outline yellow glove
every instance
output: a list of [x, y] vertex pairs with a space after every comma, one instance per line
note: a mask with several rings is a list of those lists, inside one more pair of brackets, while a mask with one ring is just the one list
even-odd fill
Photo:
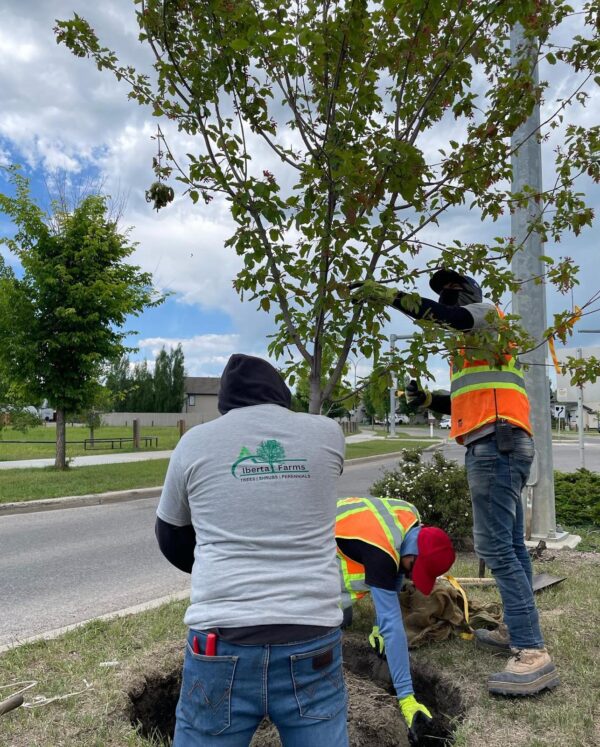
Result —
[[398, 700], [399, 705], [406, 722], [409, 730], [408, 735], [410, 745], [419, 745], [420, 737], [425, 734], [428, 726], [432, 720], [432, 716], [429, 710], [423, 705], [416, 700], [413, 694], [412, 694]]
[[371, 634], [369, 636], [368, 640], [371, 647], [374, 650], [378, 657], [382, 658], [384, 657], [385, 647], [384, 639], [379, 630], [378, 626], [373, 626]]
[[349, 287], [352, 292], [351, 297], [352, 301], [356, 303], [360, 303], [364, 302], [384, 304], [393, 304], [398, 292], [395, 288], [388, 287], [373, 280], [365, 280], [367, 281], [351, 283]]

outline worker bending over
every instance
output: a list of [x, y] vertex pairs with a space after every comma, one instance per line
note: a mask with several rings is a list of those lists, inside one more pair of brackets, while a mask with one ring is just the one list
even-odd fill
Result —
[[418, 510], [411, 503], [391, 498], [366, 498], [351, 497], [338, 500], [335, 530], [342, 587], [342, 604], [345, 620], [350, 622], [352, 604], [370, 591], [375, 608], [376, 620], [369, 641], [380, 655], [385, 651], [393, 683], [412, 741], [431, 719], [431, 712], [415, 699], [410, 671], [407, 637], [404, 629], [398, 593], [405, 577], [409, 578], [420, 592], [429, 596], [438, 576], [448, 571], [456, 557], [449, 536], [439, 528], [421, 526]]

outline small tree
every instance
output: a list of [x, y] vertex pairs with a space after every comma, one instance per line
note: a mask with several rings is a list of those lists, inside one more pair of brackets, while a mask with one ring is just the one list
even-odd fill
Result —
[[5, 170], [15, 190], [15, 197], [0, 193], [0, 210], [9, 216], [17, 227], [15, 237], [1, 239], [17, 257], [23, 268], [23, 277], [10, 279], [4, 286], [6, 296], [0, 316], [0, 357], [11, 381], [36, 402], [47, 398], [57, 410], [55, 467], [66, 467], [65, 423], [67, 414], [83, 411], [92, 401], [104, 362], [119, 359], [128, 349], [122, 344], [127, 333], [121, 329], [128, 315], [138, 315], [145, 308], [161, 302], [151, 285], [151, 276], [126, 262], [134, 249], [126, 234], [119, 233], [116, 222], [107, 219], [107, 200], [98, 194], [86, 197], [69, 212], [56, 204], [50, 217], [30, 198], [29, 183], [15, 166]]

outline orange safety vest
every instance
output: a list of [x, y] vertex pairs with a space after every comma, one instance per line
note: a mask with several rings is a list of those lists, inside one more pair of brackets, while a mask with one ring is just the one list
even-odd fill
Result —
[[[460, 368], [451, 361], [451, 437], [462, 443], [465, 435], [487, 424], [500, 420], [506, 420], [532, 434], [529, 415], [530, 407], [525, 387], [524, 376], [518, 361], [507, 353], [503, 358], [504, 362], [499, 366], [490, 365], [486, 360], [472, 360], [462, 359]], [[501, 310], [497, 309], [499, 316], [504, 316]]]
[[[400, 547], [409, 529], [421, 522], [417, 508], [406, 501], [390, 498], [368, 498], [350, 497], [338, 500], [335, 530], [336, 539], [355, 539], [374, 545], [390, 555], [399, 569], [400, 563]], [[342, 590], [342, 608], [348, 607], [368, 592], [369, 588], [365, 583], [365, 566], [349, 558], [338, 548], [337, 555], [339, 561]]]

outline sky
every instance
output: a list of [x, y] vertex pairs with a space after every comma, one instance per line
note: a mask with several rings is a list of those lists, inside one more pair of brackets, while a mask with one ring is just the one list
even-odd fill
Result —
[[[164, 304], [131, 321], [128, 343], [139, 348], [131, 360], [153, 359], [161, 348], [182, 344], [189, 376], [218, 376], [231, 353], [242, 352], [267, 357], [267, 336], [274, 331], [273, 316], [257, 310], [254, 303], [241, 301], [231, 285], [240, 261], [223, 243], [236, 230], [223, 202], [193, 205], [187, 197], [177, 195], [173, 204], [157, 213], [145, 200], [144, 193], [155, 179], [151, 166], [156, 150], [155, 134], [157, 122], [150, 111], [128, 100], [126, 86], [118, 84], [109, 72], [99, 72], [90, 60], [76, 58], [65, 46], [56, 44], [53, 31], [55, 19], [68, 19], [75, 12], [89, 20], [103, 44], [115, 50], [122, 61], [147, 69], [151, 63], [150, 51], [138, 41], [134, 5], [130, 0], [26, 0], [1, 0], [0, 17], [0, 164], [20, 163], [31, 180], [34, 195], [41, 201], [47, 200], [47, 185], [59, 173], [74, 181], [92, 174], [101, 180], [104, 191], [125, 202], [121, 225], [132, 226], [132, 239], [139, 244], [132, 260], [153, 275], [156, 287], [169, 295]], [[596, 254], [598, 227], [557, 247], [547, 247], [548, 255], [570, 255], [582, 268], [582, 285], [573, 294], [574, 303], [584, 303], [599, 287]], [[457, 238], [493, 236], [509, 232], [509, 223], [484, 225], [464, 209], [447, 220], [443, 229]], [[583, 124], [597, 124], [600, 120], [600, 104], [597, 89], [595, 99], [577, 115]], [[411, 334], [411, 321], [397, 313], [386, 329], [387, 334]], [[549, 110], [572, 83], [556, 73], [554, 89], [545, 106]], [[440, 387], [448, 383], [447, 369], [442, 360], [433, 360], [430, 367]], [[370, 367], [368, 360], [352, 360], [350, 377], [366, 375]], [[599, 189], [588, 181], [581, 185], [593, 205], [600, 203]], [[572, 345], [599, 344], [600, 333], [576, 336]], [[549, 312], [565, 306], [565, 299], [548, 297]], [[432, 132], [430, 146], [436, 148], [449, 133]], [[600, 328], [600, 316], [586, 319], [586, 328]], [[0, 214], [0, 233], [10, 233], [11, 225]], [[544, 146], [546, 151], [554, 145], [552, 138]], [[0, 248], [7, 261], [15, 261]], [[7, 188], [0, 176], [0, 190]]]

